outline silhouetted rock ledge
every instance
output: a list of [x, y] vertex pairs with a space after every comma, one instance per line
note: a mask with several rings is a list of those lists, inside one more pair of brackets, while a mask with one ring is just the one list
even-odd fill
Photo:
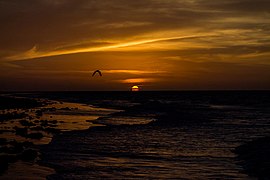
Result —
[[270, 179], [270, 137], [264, 137], [247, 143], [236, 148], [235, 153], [237, 154], [241, 164], [245, 170], [248, 175], [256, 177], [259, 179], [262, 180]]

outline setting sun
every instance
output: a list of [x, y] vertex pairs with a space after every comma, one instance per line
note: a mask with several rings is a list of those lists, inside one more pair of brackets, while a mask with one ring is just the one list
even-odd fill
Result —
[[270, 0], [98, 0], [0, 0], [0, 168], [0, 179], [72, 179], [182, 179], [270, 179], [270, 134], [270, 5]]
[[136, 86], [132, 86], [131, 90], [134, 91], [139, 91], [140, 90], [138, 86], [134, 85]]
[[[270, 89], [269, 79], [270, 75], [269, 60], [270, 56], [269, 41], [270, 16], [269, 11], [270, 1], [262, 0], [255, 1], [247, 0], [214, 1], [206, 0], [168, 0], [125, 0], [124, 2], [117, 0], [96, 1], [92, 0], [73, 1], [63, 0], [54, 1], [50, 0], [24, 1], [18, 0], [0, 0], [0, 6], [1, 29], [0, 37], [1, 41], [0, 66], [0, 91], [81, 91], [131, 91], [134, 84], [140, 87], [134, 91], [186, 90], [263, 89]], [[104, 73], [102, 77], [98, 74], [90, 78], [92, 72], [99, 69]], [[38, 17], [35, 12], [39, 12]]]

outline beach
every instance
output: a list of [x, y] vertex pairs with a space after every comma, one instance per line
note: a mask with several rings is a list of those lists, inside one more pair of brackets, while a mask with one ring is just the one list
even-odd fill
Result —
[[[244, 179], [269, 178], [269, 174], [258, 170], [252, 170], [253, 165], [249, 160], [263, 163], [258, 169], [268, 169], [269, 156], [257, 156], [257, 154], [264, 154], [268, 148], [259, 147], [269, 147], [267, 137], [270, 132], [269, 91], [249, 91], [243, 92], [233, 91], [204, 92], [74, 92], [26, 93], [0, 94], [6, 101], [15, 103], [2, 103], [1, 110], [1, 132], [0, 137], [1, 149], [1, 166], [5, 167], [1, 172], [0, 179], [22, 177], [46, 179], [93, 179], [97, 178], [120, 179], [180, 179]], [[256, 142], [262, 137], [263, 141]]]
[[0, 119], [1, 119], [0, 133], [1, 173], [0, 179], [7, 179], [11, 178], [15, 179], [19, 177], [27, 179], [46, 179], [46, 176], [55, 172], [52, 168], [40, 166], [38, 162], [40, 158], [39, 146], [50, 143], [55, 134], [67, 131], [88, 129], [91, 126], [99, 126], [93, 124], [92, 121], [97, 119], [97, 118], [116, 111], [111, 109], [97, 108], [83, 104], [56, 101], [45, 99], [31, 98], [27, 98], [19, 96], [14, 96], [10, 94], [6, 94], [0, 97], [1, 101]]

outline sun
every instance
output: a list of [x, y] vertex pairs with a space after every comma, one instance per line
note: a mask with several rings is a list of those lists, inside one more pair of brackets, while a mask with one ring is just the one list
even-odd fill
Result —
[[133, 85], [135, 86], [132, 86], [131, 91], [139, 91], [140, 90], [138, 86], [137, 85]]

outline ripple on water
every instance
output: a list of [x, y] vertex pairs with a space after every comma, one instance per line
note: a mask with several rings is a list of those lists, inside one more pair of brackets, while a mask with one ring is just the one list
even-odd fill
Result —
[[232, 146], [236, 146], [237, 142], [231, 142], [217, 143], [217, 139], [206, 137], [209, 133], [209, 129], [203, 128], [197, 131], [197, 129], [183, 128], [161, 128], [157, 127], [123, 126], [117, 127], [105, 127], [82, 132], [71, 132], [55, 137], [51, 144], [43, 149], [45, 163], [61, 171], [56, 175], [52, 175], [53, 178], [59, 177], [66, 178], [118, 178], [174, 178], [203, 179], [228, 178], [239, 179], [248, 178], [245, 174], [239, 172], [243, 169], [235, 163], [235, 155], [231, 152]]

